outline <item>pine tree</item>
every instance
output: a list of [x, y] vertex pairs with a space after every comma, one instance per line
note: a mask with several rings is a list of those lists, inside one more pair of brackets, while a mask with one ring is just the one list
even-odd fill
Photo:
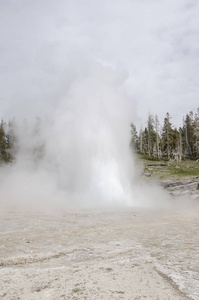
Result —
[[156, 139], [156, 149], [157, 157], [160, 158], [160, 143], [159, 128], [160, 125], [159, 122], [157, 114], [155, 117], [155, 123]]
[[150, 157], [153, 156], [159, 158], [166, 155], [168, 159], [174, 158], [179, 161], [181, 161], [183, 157], [186, 158], [192, 158], [199, 157], [199, 107], [195, 116], [192, 111], [183, 118], [183, 123], [179, 130], [177, 128], [173, 128], [170, 115], [167, 111], [163, 126], [160, 133], [161, 127], [159, 123], [158, 116], [153, 117], [153, 115], [149, 114], [147, 122], [147, 126], [143, 130], [141, 129], [138, 137], [135, 125], [132, 125], [132, 137], [137, 150], [141, 153], [146, 155]]
[[13, 118], [13, 120], [8, 122], [7, 129], [7, 133], [6, 133], [8, 144], [7, 149], [8, 147], [8, 151], [7, 152], [9, 153], [10, 157], [9, 162], [10, 160], [10, 162], [14, 160], [16, 153], [16, 142], [17, 140], [15, 132], [16, 130], [17, 125], [16, 124], [15, 120]]
[[150, 158], [153, 153], [154, 146], [156, 137], [156, 134], [154, 128], [154, 119], [152, 115], [150, 114], [149, 113], [148, 120], [148, 155]]
[[2, 120], [0, 124], [0, 161], [3, 162], [10, 162], [12, 159], [11, 154], [9, 152], [11, 145], [10, 141], [9, 136], [5, 131], [6, 123]]
[[180, 127], [178, 131], [178, 135], [177, 148], [177, 160], [180, 161], [182, 160], [183, 152], [183, 146], [182, 137], [183, 129]]
[[199, 157], [199, 107], [197, 110], [197, 113], [195, 114], [194, 125], [194, 149], [195, 157]]
[[193, 155], [193, 148], [194, 142], [193, 136], [194, 138], [193, 121], [193, 114], [191, 111], [190, 114], [187, 114], [184, 121], [184, 135], [185, 141], [184, 139], [185, 147], [185, 157], [192, 157]]
[[180, 134], [178, 130], [176, 129], [178, 128], [173, 128], [175, 129], [171, 129], [170, 140], [171, 156], [178, 161], [181, 160], [180, 155], [181, 146], [180, 141]]
[[142, 146], [143, 152], [146, 156], [148, 153], [148, 129], [145, 127], [144, 131], [142, 133]]
[[169, 113], [167, 112], [165, 117], [164, 122], [162, 133], [162, 138], [163, 154], [167, 154], [168, 159], [170, 159], [171, 153], [171, 138], [172, 126], [170, 120], [171, 118]]
[[142, 155], [143, 151], [143, 131], [144, 130], [140, 129], [139, 138], [139, 151]]
[[131, 144], [132, 149], [137, 150], [138, 150], [138, 136], [135, 124], [133, 123], [131, 123], [131, 132], [132, 136], [130, 146]]

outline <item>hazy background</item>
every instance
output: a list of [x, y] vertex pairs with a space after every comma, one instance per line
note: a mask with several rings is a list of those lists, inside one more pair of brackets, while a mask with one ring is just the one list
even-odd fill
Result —
[[199, 73], [198, 62], [199, 38], [199, 1], [183, 0], [144, 0], [84, 1], [20, 0], [16, 1], [0, 0], [0, 88], [1, 118], [7, 120], [15, 117], [17, 128], [18, 149], [17, 160], [14, 167], [5, 167], [1, 175], [1, 198], [10, 198], [22, 202], [29, 198], [33, 200], [41, 199], [64, 202], [66, 198], [73, 202], [79, 202], [78, 198], [93, 199], [97, 202], [107, 202], [134, 204], [148, 197], [143, 196], [136, 180], [139, 173], [129, 149], [130, 133], [130, 123], [144, 124], [149, 113], [158, 114], [161, 123], [168, 110], [173, 117], [172, 122], [178, 126], [182, 120], [182, 116], [198, 107]]
[[29, 115], [38, 114], [42, 110], [41, 105], [46, 107], [52, 99], [59, 99], [65, 92], [73, 80], [88, 73], [98, 64], [111, 66], [115, 69], [122, 69], [128, 72], [128, 77], [122, 87], [137, 104], [138, 123], [145, 121], [149, 112], [159, 115], [161, 122], [168, 110], [173, 118], [172, 122], [181, 125], [182, 116], [198, 106], [199, 78], [198, 57], [199, 45], [199, 4], [197, 0], [164, 0], [160, 1], [154, 0], [118, 0], [98, 1], [76, 0], [72, 1], [62, 0], [55, 1], [49, 0], [32, 1], [28, 0], [0, 0], [0, 85], [1, 117], [20, 114]]

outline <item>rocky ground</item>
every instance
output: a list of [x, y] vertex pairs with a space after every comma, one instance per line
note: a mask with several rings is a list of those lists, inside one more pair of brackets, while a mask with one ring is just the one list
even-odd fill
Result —
[[184, 210], [168, 209], [166, 210], [123, 208], [117, 210], [66, 212], [49, 215], [42, 213], [7, 211], [1, 211], [0, 218], [0, 299], [12, 300], [65, 299], [82, 299], [86, 300], [101, 299], [149, 299], [154, 300], [199, 299], [199, 250], [198, 246], [199, 230], [198, 208], [195, 202], [194, 210], [190, 206]]
[[[121, 208], [109, 210], [72, 211], [56, 212], [52, 214], [0, 209], [0, 299], [7, 300], [56, 300], [63, 299], [84, 300], [117, 299], [136, 300], [140, 299], [163, 300], [175, 300], [186, 299], [199, 300], [199, 217], [199, 177], [194, 175], [187, 164], [177, 166], [171, 163], [151, 163], [147, 161], [145, 165], [145, 177], [149, 181], [156, 181], [165, 191], [171, 195], [171, 202], [166, 209]], [[193, 170], [197, 176], [198, 166]]]
[[175, 181], [173, 180], [163, 180], [158, 182], [160, 185], [170, 193], [170, 195], [177, 197], [188, 196], [192, 199], [199, 200], [199, 177], [193, 177], [188, 180]]
[[167, 162], [161, 161], [160, 162], [156, 161], [155, 162], [147, 160], [143, 160], [144, 170], [144, 176], [147, 177], [153, 181], [155, 180], [156, 182], [170, 193], [170, 195], [177, 197], [189, 197], [193, 199], [199, 199], [199, 161], [188, 161], [190, 160], [180, 162], [172, 161]]

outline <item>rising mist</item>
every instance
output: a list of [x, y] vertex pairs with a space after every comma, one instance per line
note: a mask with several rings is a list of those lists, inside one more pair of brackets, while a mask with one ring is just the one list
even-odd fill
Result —
[[135, 206], [150, 206], [154, 200], [154, 194], [149, 199], [148, 194], [149, 187], [140, 178], [141, 168], [136, 161], [130, 145], [130, 124], [136, 117], [136, 103], [121, 90], [127, 76], [124, 71], [115, 71], [108, 67], [99, 67], [88, 76], [74, 80], [66, 92], [60, 98], [50, 102], [46, 109], [41, 104], [41, 109], [36, 108], [31, 118], [20, 120], [16, 119], [15, 126], [16, 143], [15, 148], [15, 160], [13, 164], [5, 167], [1, 173], [1, 202], [18, 207], [52, 208], [61, 209], [69, 207], [105, 207], [122, 205]]

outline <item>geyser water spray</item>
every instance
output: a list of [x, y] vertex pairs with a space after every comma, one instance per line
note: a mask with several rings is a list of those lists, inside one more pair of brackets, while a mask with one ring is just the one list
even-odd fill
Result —
[[135, 102], [123, 92], [121, 87], [128, 75], [124, 72], [115, 71], [108, 67], [100, 67], [89, 75], [74, 81], [64, 94], [60, 98], [50, 102], [47, 106], [33, 112], [33, 117], [21, 122], [17, 118], [16, 133], [16, 159], [12, 166], [4, 166], [4, 172], [1, 172], [1, 201], [14, 204], [16, 206], [37, 206], [62, 208], [74, 205], [79, 207], [121, 205], [143, 205], [140, 195], [144, 192], [136, 178], [139, 177], [139, 170], [135, 166], [135, 161], [130, 144], [130, 125], [135, 116]]

